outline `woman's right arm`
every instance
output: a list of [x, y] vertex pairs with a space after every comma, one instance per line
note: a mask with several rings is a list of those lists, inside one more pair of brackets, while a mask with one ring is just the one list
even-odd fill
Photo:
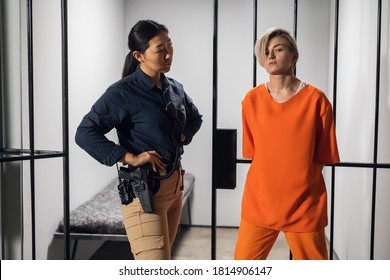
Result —
[[85, 115], [77, 129], [75, 137], [75, 142], [92, 157], [101, 163], [106, 165], [111, 166], [122, 159], [127, 150], [109, 139], [104, 135], [107, 133], [119, 124], [126, 114], [123, 104], [127, 104], [120, 94], [113, 89], [109, 88], [96, 102], [92, 107], [90, 111]]
[[90, 155], [99, 162], [106, 165], [111, 166], [118, 162], [137, 167], [149, 162], [156, 172], [165, 167], [161, 157], [156, 151], [146, 151], [137, 155], [130, 153], [123, 147], [108, 139], [105, 135], [128, 117], [127, 104], [127, 100], [114, 88], [109, 88], [106, 93], [102, 95], [92, 107], [89, 113], [85, 115], [77, 129], [75, 137], [76, 143]]

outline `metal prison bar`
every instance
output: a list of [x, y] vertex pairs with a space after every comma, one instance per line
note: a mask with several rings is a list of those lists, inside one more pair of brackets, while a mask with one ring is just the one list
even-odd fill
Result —
[[[331, 192], [330, 197], [331, 201], [330, 218], [330, 224], [329, 259], [333, 260], [334, 244], [334, 206], [335, 180], [335, 170], [340, 167], [363, 168], [370, 168], [373, 170], [372, 185], [371, 218], [370, 253], [370, 260], [374, 259], [375, 232], [376, 200], [377, 176], [377, 169], [390, 169], [390, 163], [378, 163], [378, 145], [379, 123], [379, 108], [380, 86], [380, 64], [382, 29], [382, 0], [378, 0], [377, 31], [376, 56], [376, 81], [375, 104], [375, 118], [373, 163], [351, 162], [342, 162], [332, 165], [327, 165], [331, 167]], [[337, 123], [337, 88], [338, 60], [339, 18], [339, 0], [335, 0], [335, 16], [334, 41], [333, 82], [333, 107], [335, 123]], [[294, 35], [296, 38], [297, 30], [297, 14], [298, 0], [294, 0]], [[254, 0], [254, 36], [256, 41], [257, 17], [257, 0]], [[256, 77], [256, 61], [254, 61], [253, 66], [253, 84], [257, 86]], [[251, 160], [237, 159], [236, 163], [250, 163]]]
[[27, 24], [27, 45], [28, 79], [28, 100], [29, 128], [29, 149], [15, 149], [3, 147], [0, 148], [0, 162], [11, 162], [29, 160], [30, 162], [31, 216], [31, 249], [32, 259], [36, 260], [36, 240], [35, 185], [35, 161], [39, 159], [52, 158], [63, 158], [63, 178], [64, 200], [64, 225], [66, 233], [65, 236], [65, 259], [70, 259], [69, 215], [69, 138], [68, 103], [68, 71], [67, 36], [67, 0], [61, 0], [61, 17], [62, 39], [62, 131], [63, 151], [35, 150], [34, 105], [34, 76], [33, 65], [34, 61], [33, 48], [33, 13], [32, 0], [26, 0]]

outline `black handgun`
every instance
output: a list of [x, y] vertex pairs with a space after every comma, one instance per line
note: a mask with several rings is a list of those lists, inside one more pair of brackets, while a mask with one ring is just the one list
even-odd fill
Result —
[[[140, 167], [132, 169], [124, 168], [120, 168], [118, 171], [118, 175], [121, 180], [121, 184], [119, 184], [118, 188], [121, 198], [122, 204], [127, 201], [127, 205], [133, 201], [128, 198], [133, 197], [131, 198], [137, 197], [139, 198], [141, 205], [145, 213], [151, 213], [155, 211], [154, 197], [154, 193], [152, 188], [154, 182], [151, 178], [149, 173], [151, 169]], [[121, 190], [126, 193], [126, 195], [121, 195]], [[120, 185], [123, 184], [123, 186]]]

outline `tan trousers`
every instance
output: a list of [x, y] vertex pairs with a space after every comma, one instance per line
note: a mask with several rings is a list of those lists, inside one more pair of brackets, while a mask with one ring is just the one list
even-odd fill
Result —
[[[252, 225], [242, 220], [241, 219], [234, 257], [237, 260], [265, 260], [273, 246], [280, 232], [273, 230], [258, 226]], [[288, 232], [283, 232], [287, 241], [294, 259], [295, 260], [326, 260], [328, 257], [328, 253], [327, 249], [324, 229], [317, 232], [306, 232], [302, 233]]]
[[122, 205], [121, 208], [123, 219], [129, 242], [130, 242], [131, 250], [136, 260], [171, 260], [171, 250], [178, 228], [180, 220], [182, 204], [182, 192], [183, 172], [179, 170], [173, 173], [169, 178], [161, 180], [159, 191], [154, 195], [156, 211], [153, 213], [145, 213], [142, 209], [139, 199], [135, 198], [133, 202], [128, 205]]

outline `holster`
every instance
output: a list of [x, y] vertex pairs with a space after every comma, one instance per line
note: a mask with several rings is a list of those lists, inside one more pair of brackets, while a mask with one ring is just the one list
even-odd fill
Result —
[[150, 166], [143, 166], [135, 168], [120, 167], [118, 170], [118, 175], [120, 182], [118, 189], [122, 204], [127, 205], [132, 202], [135, 197], [139, 198], [141, 205], [145, 213], [151, 213], [155, 211], [154, 195], [158, 190], [160, 186], [160, 180], [153, 179], [154, 173]]

